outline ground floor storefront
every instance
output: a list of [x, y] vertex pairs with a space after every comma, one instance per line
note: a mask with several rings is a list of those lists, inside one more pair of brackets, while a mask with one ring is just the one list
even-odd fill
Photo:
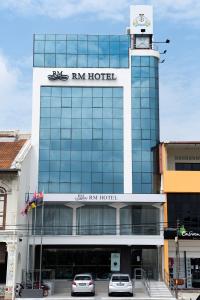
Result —
[[[50, 274], [57, 279], [72, 279], [75, 274], [88, 272], [93, 274], [94, 278], [97, 280], [108, 280], [112, 272], [130, 273], [131, 277], [140, 276], [140, 269], [144, 269], [150, 279], [158, 280], [161, 276], [162, 269], [161, 262], [162, 258], [161, 247], [153, 246], [141, 246], [105, 245], [44, 245], [42, 248], [42, 273], [43, 279]], [[35, 252], [35, 269], [38, 270], [40, 266], [40, 260], [36, 259], [40, 256], [40, 245], [37, 245]], [[50, 270], [47, 272], [44, 270]]]
[[179, 278], [183, 279], [184, 282], [181, 288], [196, 289], [200, 289], [200, 240], [181, 240], [180, 238], [178, 247], [178, 251], [177, 251], [175, 242], [171, 240], [170, 242], [169, 240], [169, 270], [171, 277], [175, 278], [178, 274]]

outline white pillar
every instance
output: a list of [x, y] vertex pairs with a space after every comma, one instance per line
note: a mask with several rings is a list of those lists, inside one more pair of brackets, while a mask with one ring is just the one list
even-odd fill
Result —
[[127, 204], [121, 203], [111, 203], [113, 204], [108, 205], [115, 208], [116, 210], [116, 235], [120, 235], [120, 209], [123, 207], [127, 206]]
[[8, 258], [7, 259], [7, 267], [6, 284], [5, 299], [14, 299], [15, 295], [14, 296], [15, 288], [15, 278], [16, 266], [17, 246], [16, 242], [12, 241], [14, 242], [8, 242], [7, 245]]
[[72, 230], [72, 235], [75, 236], [76, 234], [77, 218], [77, 208], [84, 206], [84, 204], [66, 204], [66, 206], [71, 207], [73, 209], [72, 218], [72, 227], [73, 225]]

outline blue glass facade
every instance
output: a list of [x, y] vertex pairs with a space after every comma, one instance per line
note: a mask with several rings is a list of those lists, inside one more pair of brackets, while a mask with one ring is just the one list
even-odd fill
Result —
[[132, 96], [132, 159], [133, 181], [133, 193], [155, 193], [156, 187], [156, 174], [158, 162], [156, 155], [156, 147], [159, 142], [159, 103], [158, 80], [158, 58], [150, 56], [131, 56]]
[[43, 34], [35, 34], [34, 37], [33, 60], [33, 67], [59, 67], [74, 68], [78, 67], [83, 68], [89, 67], [90, 68], [128, 68], [129, 64], [129, 55], [130, 39], [129, 35], [77, 35]]
[[39, 190], [44, 190], [45, 193], [123, 193], [123, 88], [119, 87], [105, 87], [101, 88], [93, 87], [41, 87], [40, 112], [39, 175]]

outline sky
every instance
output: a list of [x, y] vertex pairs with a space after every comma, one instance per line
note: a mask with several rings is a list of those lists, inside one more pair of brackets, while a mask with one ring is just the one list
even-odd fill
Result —
[[136, 4], [152, 4], [154, 11], [154, 41], [164, 41], [170, 39], [170, 44], [160, 44], [159, 48], [160, 52], [166, 49], [165, 62], [160, 65], [160, 141], [200, 141], [200, 135], [200, 17], [200, 0], [194, 0], [112, 0], [5, 0], [0, 0], [0, 105], [1, 109], [0, 130], [18, 129], [24, 131], [31, 131], [32, 81], [32, 42], [34, 33], [74, 33], [97, 34], [123, 34], [129, 25], [129, 6]]

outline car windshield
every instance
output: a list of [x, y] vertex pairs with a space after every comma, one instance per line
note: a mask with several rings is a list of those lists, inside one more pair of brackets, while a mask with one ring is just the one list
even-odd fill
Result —
[[123, 282], [129, 282], [129, 277], [127, 276], [113, 276], [112, 279], [113, 282], [120, 282], [118, 281]]
[[91, 276], [87, 275], [79, 275], [81, 276], [77, 276], [76, 275], [75, 280], [79, 281], [86, 280], [91, 280], [92, 279]]

